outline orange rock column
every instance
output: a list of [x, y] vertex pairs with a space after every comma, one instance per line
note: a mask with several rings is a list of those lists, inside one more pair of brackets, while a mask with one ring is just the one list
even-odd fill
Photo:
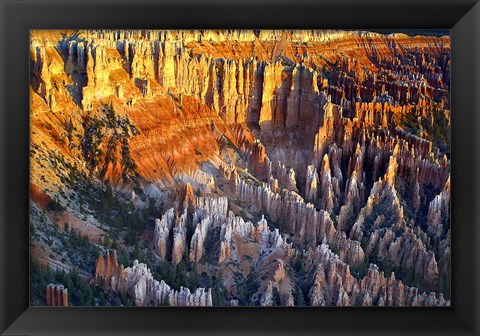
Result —
[[52, 288], [50, 284], [48, 286], [47, 284], [46, 291], [46, 304], [49, 306], [53, 305], [52, 304], [51, 296], [52, 292]]

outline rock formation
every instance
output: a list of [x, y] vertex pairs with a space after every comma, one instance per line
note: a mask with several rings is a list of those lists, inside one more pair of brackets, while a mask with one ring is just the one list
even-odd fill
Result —
[[[211, 289], [198, 288], [193, 294], [188, 288], [181, 287], [179, 291], [174, 290], [162, 280], [160, 281], [154, 279], [152, 274], [145, 264], [139, 263], [136, 259], [131, 267], [123, 268], [123, 264], [111, 275], [105, 273], [106, 269], [103, 257], [100, 255], [96, 268], [97, 280], [102, 278], [107, 286], [115, 292], [119, 292], [126, 293], [133, 298], [136, 306], [145, 306], [149, 305], [158, 306], [162, 305], [179, 306], [212, 306]], [[105, 260], [109, 260], [108, 254]]]
[[193, 294], [188, 288], [181, 287], [179, 291], [174, 290], [162, 280], [160, 281], [154, 279], [150, 271], [145, 264], [139, 263], [136, 259], [131, 267], [127, 267], [121, 275], [123, 281], [121, 281], [118, 290], [130, 294], [134, 299], [136, 306], [144, 306], [151, 305], [156, 306], [168, 304], [170, 306], [212, 306], [211, 289], [198, 288]]
[[[221, 305], [406, 306], [441, 306], [450, 305], [450, 99], [450, 36], [415, 36], [352, 31], [270, 30], [175, 31], [141, 30], [82, 30], [78, 31], [32, 31], [30, 44], [31, 176], [33, 225], [41, 233], [39, 243], [44, 258], [54, 251], [44, 243], [55, 233], [45, 223], [58, 221], [48, 208], [55, 207], [115, 237], [115, 243], [126, 251], [149, 256], [145, 262], [189, 270], [193, 282], [204, 281], [194, 292], [155, 279], [146, 265], [135, 261], [131, 267], [119, 266], [115, 250], [97, 258], [95, 279], [104, 279], [105, 289], [128, 294], [137, 305]], [[61, 251], [66, 237], [53, 237], [56, 252]], [[47, 286], [47, 300], [53, 305], [57, 296]], [[68, 256], [55, 252], [60, 261]], [[48, 220], [37, 214], [43, 211]]]
[[68, 306], [68, 289], [63, 286], [64, 285], [48, 284], [46, 288], [46, 302], [47, 306], [64, 306], [64, 307]]
[[116, 291], [118, 287], [117, 287], [124, 269], [124, 265], [119, 265], [117, 259], [116, 252], [114, 249], [111, 256], [108, 249], [104, 258], [101, 254], [97, 260], [95, 270], [95, 276], [96, 280], [103, 279], [107, 288], [111, 288], [112, 290]]
[[319, 306], [331, 306], [354, 305], [369, 306], [373, 305], [378, 306], [449, 306], [450, 302], [446, 301], [442, 293], [438, 294], [432, 292], [428, 294], [422, 293], [417, 288], [405, 286], [401, 281], [396, 279], [393, 272], [388, 278], [376, 265], [370, 264], [367, 275], [361, 279], [356, 279], [350, 272], [349, 266], [338, 259], [338, 256], [332, 253], [326, 244], [318, 245], [317, 250], [309, 252], [309, 260], [312, 270], [313, 284], [309, 293], [311, 304]]

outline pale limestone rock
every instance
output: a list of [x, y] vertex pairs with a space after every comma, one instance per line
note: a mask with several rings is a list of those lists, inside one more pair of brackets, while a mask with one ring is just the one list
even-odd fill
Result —
[[180, 291], [176, 291], [166, 284], [163, 280], [159, 281], [154, 279], [150, 271], [145, 264], [139, 263], [136, 259], [132, 266], [124, 269], [122, 276], [125, 280], [118, 291], [125, 292], [133, 297], [136, 306], [141, 306], [152, 305], [157, 306], [167, 304], [173, 306], [212, 306], [211, 289], [198, 288], [193, 294], [188, 288], [181, 287]]
[[161, 259], [165, 259], [167, 252], [167, 245], [169, 238], [170, 233], [175, 223], [175, 212], [173, 208], [171, 208], [162, 216], [162, 220], [158, 219], [155, 220], [154, 236], [154, 245], [158, 255]]

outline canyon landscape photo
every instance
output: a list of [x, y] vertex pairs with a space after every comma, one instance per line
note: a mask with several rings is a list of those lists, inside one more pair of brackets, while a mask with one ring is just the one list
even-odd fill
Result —
[[30, 43], [30, 304], [34, 306], [281, 306], [451, 306], [450, 143], [450, 37], [448, 31], [232, 30], [31, 30]]

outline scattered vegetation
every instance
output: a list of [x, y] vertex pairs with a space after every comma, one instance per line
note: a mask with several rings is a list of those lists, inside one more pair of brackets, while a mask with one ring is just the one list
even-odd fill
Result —
[[428, 134], [430, 140], [434, 142], [435, 146], [439, 148], [443, 153], [449, 156], [450, 155], [451, 141], [451, 128], [448, 121], [445, 110], [435, 106], [427, 112], [428, 117], [422, 117], [417, 114], [416, 109], [412, 113], [402, 114], [400, 121], [400, 126], [414, 135], [421, 136], [423, 131]]
[[258, 300], [254, 300], [254, 295], [257, 291], [259, 287], [259, 281], [258, 274], [254, 272], [250, 272], [246, 279], [240, 273], [236, 280], [236, 285], [238, 298], [240, 306], [254, 306], [258, 304]]
[[103, 116], [92, 115], [89, 113], [84, 116], [82, 124], [84, 131], [82, 143], [82, 151], [83, 157], [89, 168], [96, 172], [99, 168], [99, 177], [104, 178], [111, 164], [115, 165], [118, 159], [117, 155], [120, 154], [120, 158], [123, 180], [129, 180], [137, 175], [135, 171], [137, 166], [130, 153], [130, 137], [140, 134], [138, 130], [130, 121], [128, 117], [124, 117], [118, 116], [114, 109], [112, 103], [103, 106]]
[[31, 281], [30, 296], [30, 302], [34, 305], [46, 305], [46, 286], [51, 283], [64, 285], [68, 290], [68, 299], [69, 305], [76, 306], [94, 306], [98, 304], [95, 298], [99, 296], [101, 290], [93, 285], [87, 284], [75, 268], [72, 272], [66, 272], [63, 270], [52, 270], [49, 268], [44, 268], [37, 262], [30, 262], [30, 276], [33, 281]]

